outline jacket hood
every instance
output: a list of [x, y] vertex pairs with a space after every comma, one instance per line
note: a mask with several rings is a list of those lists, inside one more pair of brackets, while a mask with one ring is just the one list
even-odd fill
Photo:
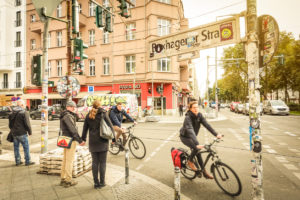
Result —
[[99, 107], [97, 113], [101, 113], [106, 112], [106, 110], [100, 107], [100, 109]]
[[60, 119], [62, 119], [65, 115], [69, 114], [73, 115], [76, 114], [72, 112], [67, 110], [65, 110], [61, 112]]
[[113, 110], [117, 111], [115, 112], [120, 112], [117, 108], [117, 106], [113, 106], [112, 109]]

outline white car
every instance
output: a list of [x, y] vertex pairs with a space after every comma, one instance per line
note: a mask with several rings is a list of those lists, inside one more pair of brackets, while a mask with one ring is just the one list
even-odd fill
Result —
[[289, 115], [289, 107], [281, 100], [269, 100], [266, 104], [263, 110], [265, 112], [263, 113], [268, 113], [272, 115], [274, 114], [275, 115]]

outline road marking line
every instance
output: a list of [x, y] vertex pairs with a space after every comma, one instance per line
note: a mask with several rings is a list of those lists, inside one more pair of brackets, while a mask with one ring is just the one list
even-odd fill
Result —
[[292, 170], [298, 170], [298, 168], [292, 164], [283, 164], [287, 169]]
[[283, 132], [286, 134], [292, 136], [297, 136], [295, 134], [288, 132]]
[[276, 130], [280, 130], [280, 129], [275, 127], [271, 127], [271, 129]]
[[248, 134], [249, 132], [250, 131], [245, 128], [242, 128], [243, 133], [244, 133]]
[[266, 149], [266, 151], [268, 151], [270, 153], [277, 153], [275, 150], [271, 149]]
[[145, 165], [141, 164], [136, 168], [137, 171], [141, 169], [141, 168]]
[[289, 150], [296, 153], [300, 153], [300, 151], [296, 149], [290, 149], [289, 147]]
[[149, 161], [151, 157], [149, 157], [143, 162], [148, 162]]
[[227, 128], [229, 131], [230, 132], [233, 134], [236, 134], [236, 131], [235, 130], [231, 128]]
[[300, 178], [300, 173], [298, 173], [294, 172], [294, 174], [299, 180]]
[[287, 145], [287, 144], [283, 142], [281, 142], [277, 144], [281, 145]]
[[287, 163], [289, 162], [285, 159], [287, 158], [281, 157], [275, 157], [279, 162], [283, 163]]
[[264, 148], [268, 149], [272, 148], [268, 145], [263, 145]]
[[155, 152], [151, 152], [153, 153], [149, 156], [152, 157], [158, 152], [154, 151]]

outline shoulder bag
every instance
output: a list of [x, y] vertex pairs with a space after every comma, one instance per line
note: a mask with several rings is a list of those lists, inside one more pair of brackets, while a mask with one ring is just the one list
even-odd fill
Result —
[[70, 149], [73, 139], [72, 137], [64, 136], [62, 136], [61, 121], [60, 123], [60, 128], [59, 135], [57, 141], [57, 145], [58, 147]]
[[106, 113], [103, 113], [100, 121], [100, 136], [101, 138], [109, 140], [114, 138], [114, 133], [112, 129], [106, 122], [104, 118], [106, 117], [109, 121], [109, 119], [106, 115]]

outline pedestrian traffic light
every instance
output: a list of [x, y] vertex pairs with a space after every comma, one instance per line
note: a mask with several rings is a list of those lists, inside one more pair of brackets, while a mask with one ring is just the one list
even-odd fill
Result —
[[[109, 32], [109, 33], [113, 32], [112, 23], [112, 17], [110, 13], [106, 11], [105, 14], [105, 26], [104, 30], [105, 32]], [[109, 11], [110, 11], [110, 8], [109, 7], [105, 8]]]
[[86, 59], [89, 57], [83, 52], [85, 48], [88, 48], [88, 45], [84, 44], [83, 41], [83, 40], [76, 38], [74, 40], [74, 62], [78, 62], [84, 59]]
[[284, 65], [285, 63], [285, 58], [283, 54], [281, 54], [278, 58], [278, 64], [280, 65]]
[[104, 27], [103, 20], [103, 11], [102, 7], [98, 6], [96, 8], [96, 25], [99, 29], [100, 28]]
[[38, 55], [33, 56], [32, 61], [31, 81], [33, 85], [40, 86], [41, 86], [41, 61], [42, 55], [38, 54]]
[[220, 92], [220, 88], [216, 88], [216, 92], [218, 96]]
[[125, 0], [119, 0], [117, 1], [121, 4], [117, 7], [119, 7], [121, 11], [120, 15], [123, 17], [127, 18], [131, 16], [128, 14], [128, 9], [127, 4]]
[[75, 34], [79, 32], [79, 6], [77, 0], [72, 0], [72, 33]]

